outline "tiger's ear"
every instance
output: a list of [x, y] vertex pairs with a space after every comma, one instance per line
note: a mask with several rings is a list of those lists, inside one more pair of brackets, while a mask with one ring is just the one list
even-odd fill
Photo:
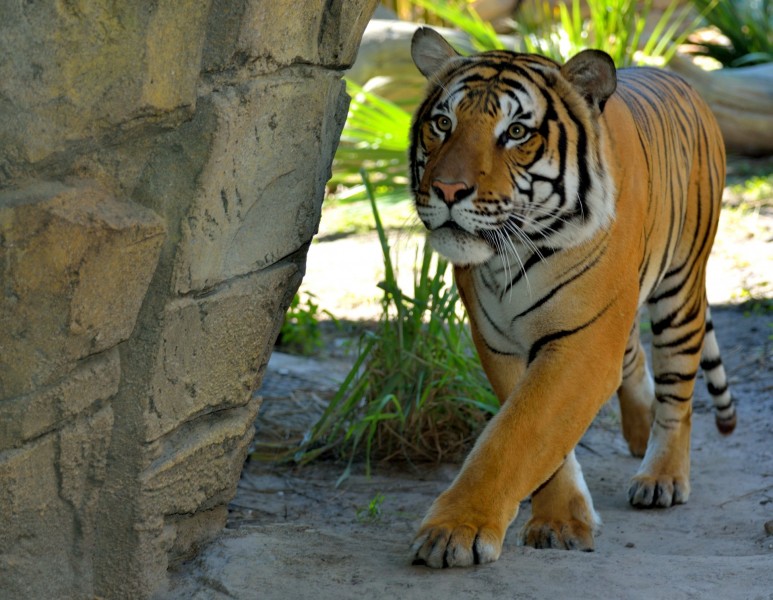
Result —
[[613, 60], [607, 53], [597, 50], [584, 50], [570, 59], [560, 70], [563, 77], [573, 84], [584, 97], [590, 106], [597, 109], [599, 113], [603, 111], [606, 101], [616, 89], [616, 71]]
[[446, 40], [439, 34], [430, 28], [422, 27], [415, 31], [412, 39], [411, 52], [413, 60], [419, 70], [425, 77], [430, 78], [435, 75], [452, 59], [460, 56]]

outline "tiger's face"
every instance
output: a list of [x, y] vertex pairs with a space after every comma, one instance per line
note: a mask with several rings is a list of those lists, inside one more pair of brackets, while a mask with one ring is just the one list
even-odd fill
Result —
[[411, 138], [411, 177], [418, 215], [427, 227], [433, 247], [457, 265], [481, 264], [496, 254], [516, 253], [548, 247], [561, 248], [581, 243], [609, 221], [614, 210], [613, 187], [600, 146], [598, 117], [611, 90], [598, 97], [571, 83], [571, 72], [542, 57], [495, 51], [469, 58], [460, 58], [440, 36], [429, 30], [427, 35], [414, 38], [413, 58], [432, 84], [427, 98], [416, 113]]

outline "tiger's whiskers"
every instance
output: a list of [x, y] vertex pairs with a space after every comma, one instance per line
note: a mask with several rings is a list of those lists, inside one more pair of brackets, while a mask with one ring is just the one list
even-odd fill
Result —
[[[532, 290], [525, 265], [511, 237], [507, 233], [509, 230], [521, 239], [518, 231], [511, 231], [505, 224], [505, 227], [493, 230], [484, 230], [485, 237], [491, 241], [497, 248], [504, 261], [507, 261], [507, 255], [512, 253], [519, 265], [520, 271], [523, 275], [527, 288], [529, 296], [532, 297]], [[507, 281], [512, 281], [512, 268], [508, 277], [506, 271]], [[512, 286], [509, 289], [509, 300], [512, 300]]]

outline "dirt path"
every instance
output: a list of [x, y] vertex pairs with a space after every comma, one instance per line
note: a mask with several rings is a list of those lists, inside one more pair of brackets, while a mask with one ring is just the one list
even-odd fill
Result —
[[[713, 316], [735, 397], [739, 400], [739, 425], [734, 435], [723, 439], [716, 431], [703, 381], [697, 383], [692, 458], [692, 493], [688, 505], [659, 510], [634, 510], [627, 504], [626, 489], [639, 461], [630, 457], [619, 430], [616, 400], [606, 405], [582, 441], [577, 453], [604, 524], [593, 554], [517, 547], [517, 533], [530, 512], [527, 501], [508, 533], [499, 562], [470, 569], [437, 571], [409, 565], [408, 545], [423, 514], [435, 496], [446, 487], [456, 473], [457, 465], [418, 469], [392, 467], [380, 469], [371, 479], [355, 474], [339, 488], [334, 487], [343, 465], [321, 464], [299, 470], [248, 463], [232, 506], [229, 528], [195, 560], [180, 567], [173, 576], [171, 589], [160, 598], [191, 599], [402, 598], [617, 598], [773, 599], [773, 325], [769, 309], [747, 310], [721, 305], [737, 297], [740, 289], [768, 295], [773, 275], [771, 221], [751, 224], [752, 233], [737, 228], [720, 236], [725, 241], [716, 247], [711, 295]], [[285, 427], [305, 428], [325, 403], [320, 395], [334, 387], [346, 369], [346, 362], [300, 359], [277, 354], [272, 358], [262, 392], [266, 399], [260, 426], [275, 433]], [[374, 242], [357, 238], [336, 249], [325, 244], [311, 250], [306, 283], [323, 303], [343, 302], [336, 294], [349, 294], [344, 301], [357, 308], [360, 317], [373, 316], [366, 300], [378, 294], [362, 280], [378, 281], [378, 250]], [[330, 266], [333, 256], [376, 261], [376, 266], [340, 269], [333, 278], [321, 270]], [[745, 240], [742, 250], [734, 243]]]
[[[634, 598], [773, 599], [773, 535], [766, 533], [765, 524], [773, 520], [773, 380], [771, 365], [770, 319], [764, 315], [745, 316], [736, 309], [715, 309], [714, 317], [739, 404], [740, 422], [735, 435], [723, 439], [715, 430], [707, 396], [701, 384], [697, 394], [693, 443], [692, 494], [687, 505], [661, 510], [634, 510], [628, 506], [625, 491], [638, 462], [629, 456], [616, 424], [617, 412], [614, 402], [604, 409], [582, 441], [577, 453], [604, 524], [594, 554], [517, 547], [517, 532], [529, 513], [528, 502], [509, 532], [499, 562], [466, 570], [433, 571], [408, 564], [408, 544], [420, 519], [436, 494], [446, 487], [457, 470], [453, 465], [416, 471], [388, 469], [369, 479], [357, 474], [336, 490], [334, 484], [342, 465], [321, 465], [297, 470], [248, 465], [233, 504], [231, 526], [203, 555], [177, 572], [169, 598], [192, 599], [396, 598], [407, 600], [431, 597], [456, 598]], [[367, 509], [377, 495], [384, 495], [378, 511]]]

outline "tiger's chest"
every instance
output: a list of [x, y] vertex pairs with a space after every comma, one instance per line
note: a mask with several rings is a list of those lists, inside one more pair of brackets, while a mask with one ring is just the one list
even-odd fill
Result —
[[544, 321], [552, 320], [551, 311], [544, 305], [549, 302], [551, 271], [547, 265], [534, 263], [513, 264], [497, 255], [486, 263], [471, 270], [468, 282], [469, 291], [466, 306], [477, 329], [491, 350], [502, 354], [526, 356]]
[[496, 353], [529, 357], [536, 343], [549, 337], [581, 329], [607, 308], [622, 288], [637, 293], [637, 276], [635, 271], [617, 269], [614, 253], [610, 253], [610, 236], [603, 232], [593, 241], [566, 250], [535, 249], [533, 253], [524, 252], [505, 255], [497, 254], [485, 263], [471, 268], [457, 278], [473, 325], [488, 347]]

